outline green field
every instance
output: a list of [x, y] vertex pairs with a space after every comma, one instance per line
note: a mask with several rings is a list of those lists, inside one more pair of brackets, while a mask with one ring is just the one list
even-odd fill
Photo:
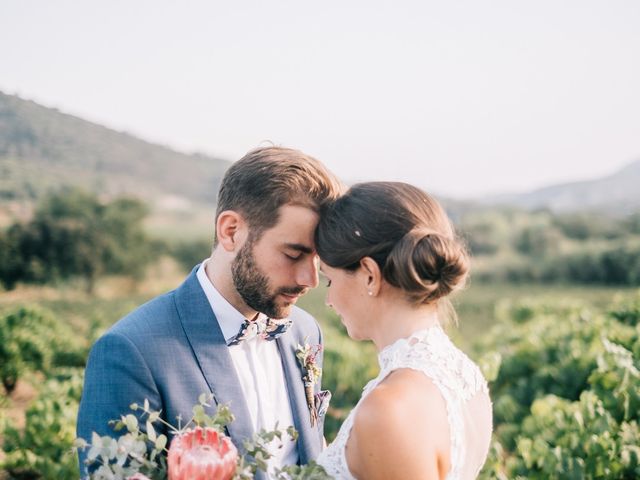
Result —
[[[598, 309], [607, 306], [618, 296], [631, 294], [639, 289], [625, 287], [619, 288], [599, 286], [522, 284], [485, 284], [470, 282], [467, 288], [456, 295], [452, 302], [458, 316], [458, 325], [449, 325], [448, 332], [462, 348], [470, 352], [476, 340], [483, 335], [496, 320], [496, 310], [511, 304], [525, 301], [540, 304], [575, 304]], [[324, 304], [325, 292], [324, 287], [320, 286], [302, 299], [299, 305], [313, 314], [324, 324], [339, 325], [336, 315]]]
[[[611, 335], [612, 341], [619, 341], [632, 351], [640, 350], [640, 340], [635, 341], [634, 327], [616, 322], [602, 313], [607, 311], [621, 298], [633, 298], [637, 289], [566, 285], [485, 284], [473, 282], [453, 300], [459, 319], [458, 325], [448, 325], [448, 331], [458, 345], [482, 364], [486, 355], [503, 358], [499, 377], [493, 379], [491, 384], [496, 420], [495, 443], [483, 478], [495, 478], [501, 472], [537, 471], [528, 459], [535, 457], [553, 462], [565, 435], [582, 435], [587, 443], [607, 429], [626, 433], [616, 434], [605, 455], [618, 455], [622, 448], [631, 450], [631, 463], [619, 464], [616, 471], [634, 471], [634, 451], [625, 438], [633, 438], [633, 418], [615, 412], [628, 411], [616, 407], [620, 394], [638, 403], [635, 385], [639, 382], [632, 363], [606, 357], [600, 335]], [[54, 287], [21, 287], [13, 291], [0, 293], [0, 315], [6, 315], [23, 305], [47, 310], [59, 329], [55, 330], [26, 327], [22, 334], [38, 348], [55, 348], [55, 339], [48, 347], [41, 341], [55, 331], [73, 349], [63, 359], [65, 367], [24, 373], [13, 395], [0, 395], [0, 420], [9, 420], [0, 438], [6, 452], [0, 451], [0, 464], [5, 461], [9, 472], [47, 472], [41, 478], [73, 478], [77, 460], [65, 454], [62, 462], [55, 460], [70, 448], [73, 441], [75, 418], [82, 382], [81, 362], [93, 340], [122, 316], [154, 296], [179, 285], [185, 275], [173, 262], [160, 261], [143, 281], [136, 283], [127, 278], [109, 277], [99, 283], [93, 296], [86, 293], [81, 282], [61, 284]], [[376, 351], [370, 342], [355, 342], [348, 338], [338, 316], [325, 305], [325, 287], [320, 286], [301, 299], [300, 306], [314, 315], [322, 324], [325, 342], [323, 387], [332, 390], [333, 396], [325, 423], [327, 441], [333, 440], [339, 426], [358, 399], [365, 383], [378, 374]], [[557, 392], [563, 395], [561, 407], [571, 419], [576, 408], [594, 409], [602, 397], [613, 414], [606, 427], [588, 430], [572, 424], [559, 424], [547, 444], [530, 447], [526, 441], [527, 427], [540, 436], [553, 428], [545, 423], [537, 427], [538, 413], [524, 420], [531, 402], [536, 399], [555, 405], [556, 399], [543, 395]], [[584, 452], [567, 449], [559, 459], [577, 472], [590, 471], [601, 467], [585, 467], [579, 460]], [[588, 378], [595, 397], [578, 398], [571, 381], [580, 378], [579, 388], [584, 389]], [[576, 364], [574, 346], [577, 341], [587, 357]], [[606, 387], [609, 378], [619, 378], [624, 390]], [[632, 309], [626, 322], [632, 325], [639, 312]], [[565, 478], [545, 476], [544, 472], [527, 478]], [[525, 319], [514, 309], [513, 305], [525, 312]], [[606, 457], [593, 454], [594, 462]], [[4, 476], [0, 467], [0, 479], [15, 478]], [[597, 334], [583, 333], [587, 327]], [[581, 308], [592, 313], [580, 315]], [[37, 314], [31, 314], [32, 321], [37, 320]], [[613, 474], [602, 478], [618, 478]], [[593, 323], [583, 323], [592, 317]]]
[[[638, 289], [628, 287], [522, 284], [485, 284], [470, 282], [467, 288], [456, 295], [452, 302], [458, 316], [458, 325], [450, 325], [448, 329], [450, 334], [463, 349], [471, 351], [476, 340], [483, 335], [496, 320], [496, 310], [503, 306], [524, 301], [540, 304], [574, 304], [602, 309], [618, 296], [631, 294]], [[131, 291], [126, 281], [111, 279], [105, 282], [109, 285], [106, 292], [99, 289], [95, 296], [85, 295], [80, 286], [66, 285], [61, 288], [31, 288], [10, 292], [0, 292], [0, 311], [21, 305], [37, 305], [53, 312], [56, 317], [69, 324], [81, 335], [86, 334], [93, 324], [105, 329], [125, 314], [156, 295], [178, 286], [183, 279], [178, 272], [172, 271], [163, 278], [154, 278], [151, 285], [139, 284]], [[335, 313], [325, 305], [325, 287], [321, 285], [309, 293], [299, 301], [299, 306], [313, 314], [325, 328], [333, 328], [344, 331]]]

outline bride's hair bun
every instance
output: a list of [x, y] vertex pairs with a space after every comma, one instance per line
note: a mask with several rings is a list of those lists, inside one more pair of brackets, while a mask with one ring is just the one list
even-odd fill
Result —
[[383, 267], [383, 276], [391, 284], [405, 291], [410, 300], [415, 303], [431, 303], [449, 294], [464, 285], [469, 269], [469, 258], [466, 250], [459, 240], [424, 227], [416, 227], [404, 235], [391, 251]]
[[315, 237], [317, 250], [321, 259], [330, 266], [351, 271], [358, 269], [362, 258], [369, 257], [375, 260], [388, 283], [402, 290], [410, 301], [417, 304], [432, 303], [464, 285], [469, 269], [469, 258], [464, 243], [457, 237], [454, 229], [444, 210], [437, 201], [419, 188], [400, 182], [368, 182], [352, 186], [346, 194], [323, 209]]

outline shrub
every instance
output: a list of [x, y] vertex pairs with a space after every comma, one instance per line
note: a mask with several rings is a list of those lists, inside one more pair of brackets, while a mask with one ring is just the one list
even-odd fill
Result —
[[607, 314], [595, 314], [581, 310], [537, 308], [531, 305], [515, 306], [512, 312], [513, 320], [502, 320], [485, 340], [482, 348], [488, 351], [497, 350], [501, 359], [498, 374], [490, 386], [494, 405], [494, 442], [481, 478], [522, 478], [537, 479], [592, 478], [615, 479], [638, 478], [640, 474], [640, 329], [638, 325], [640, 299], [639, 298], [621, 304]]
[[77, 412], [82, 388], [82, 377], [79, 372], [71, 370], [66, 372], [60, 372], [57, 376], [46, 381], [42, 387], [37, 398], [26, 412], [26, 424], [22, 431], [9, 424], [5, 425], [3, 434], [4, 440], [2, 447], [7, 457], [0, 465], [13, 478], [46, 479], [73, 479], [79, 476], [77, 455], [73, 450]]
[[11, 393], [15, 387], [19, 378], [29, 371], [39, 371], [46, 374], [55, 366], [82, 366], [86, 357], [86, 349], [82, 346], [74, 346], [71, 342], [74, 337], [69, 330], [61, 323], [55, 320], [52, 315], [43, 310], [32, 307], [20, 307], [0, 317], [0, 379], [7, 393]]

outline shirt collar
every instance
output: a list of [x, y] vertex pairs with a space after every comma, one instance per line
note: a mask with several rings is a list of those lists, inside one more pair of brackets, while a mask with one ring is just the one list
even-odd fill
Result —
[[[197, 272], [197, 278], [207, 298], [224, 336], [225, 341], [229, 341], [237, 335], [246, 319], [238, 310], [229, 303], [215, 287], [206, 274], [205, 267], [209, 259], [205, 259], [201, 264]], [[265, 314], [259, 313], [259, 317], [266, 318]]]

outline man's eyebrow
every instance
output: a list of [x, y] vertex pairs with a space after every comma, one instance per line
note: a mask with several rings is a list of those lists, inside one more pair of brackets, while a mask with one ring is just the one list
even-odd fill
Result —
[[306, 245], [297, 243], [285, 243], [285, 246], [290, 249], [296, 250], [302, 252], [306, 254], [310, 254], [314, 253], [314, 249]]

